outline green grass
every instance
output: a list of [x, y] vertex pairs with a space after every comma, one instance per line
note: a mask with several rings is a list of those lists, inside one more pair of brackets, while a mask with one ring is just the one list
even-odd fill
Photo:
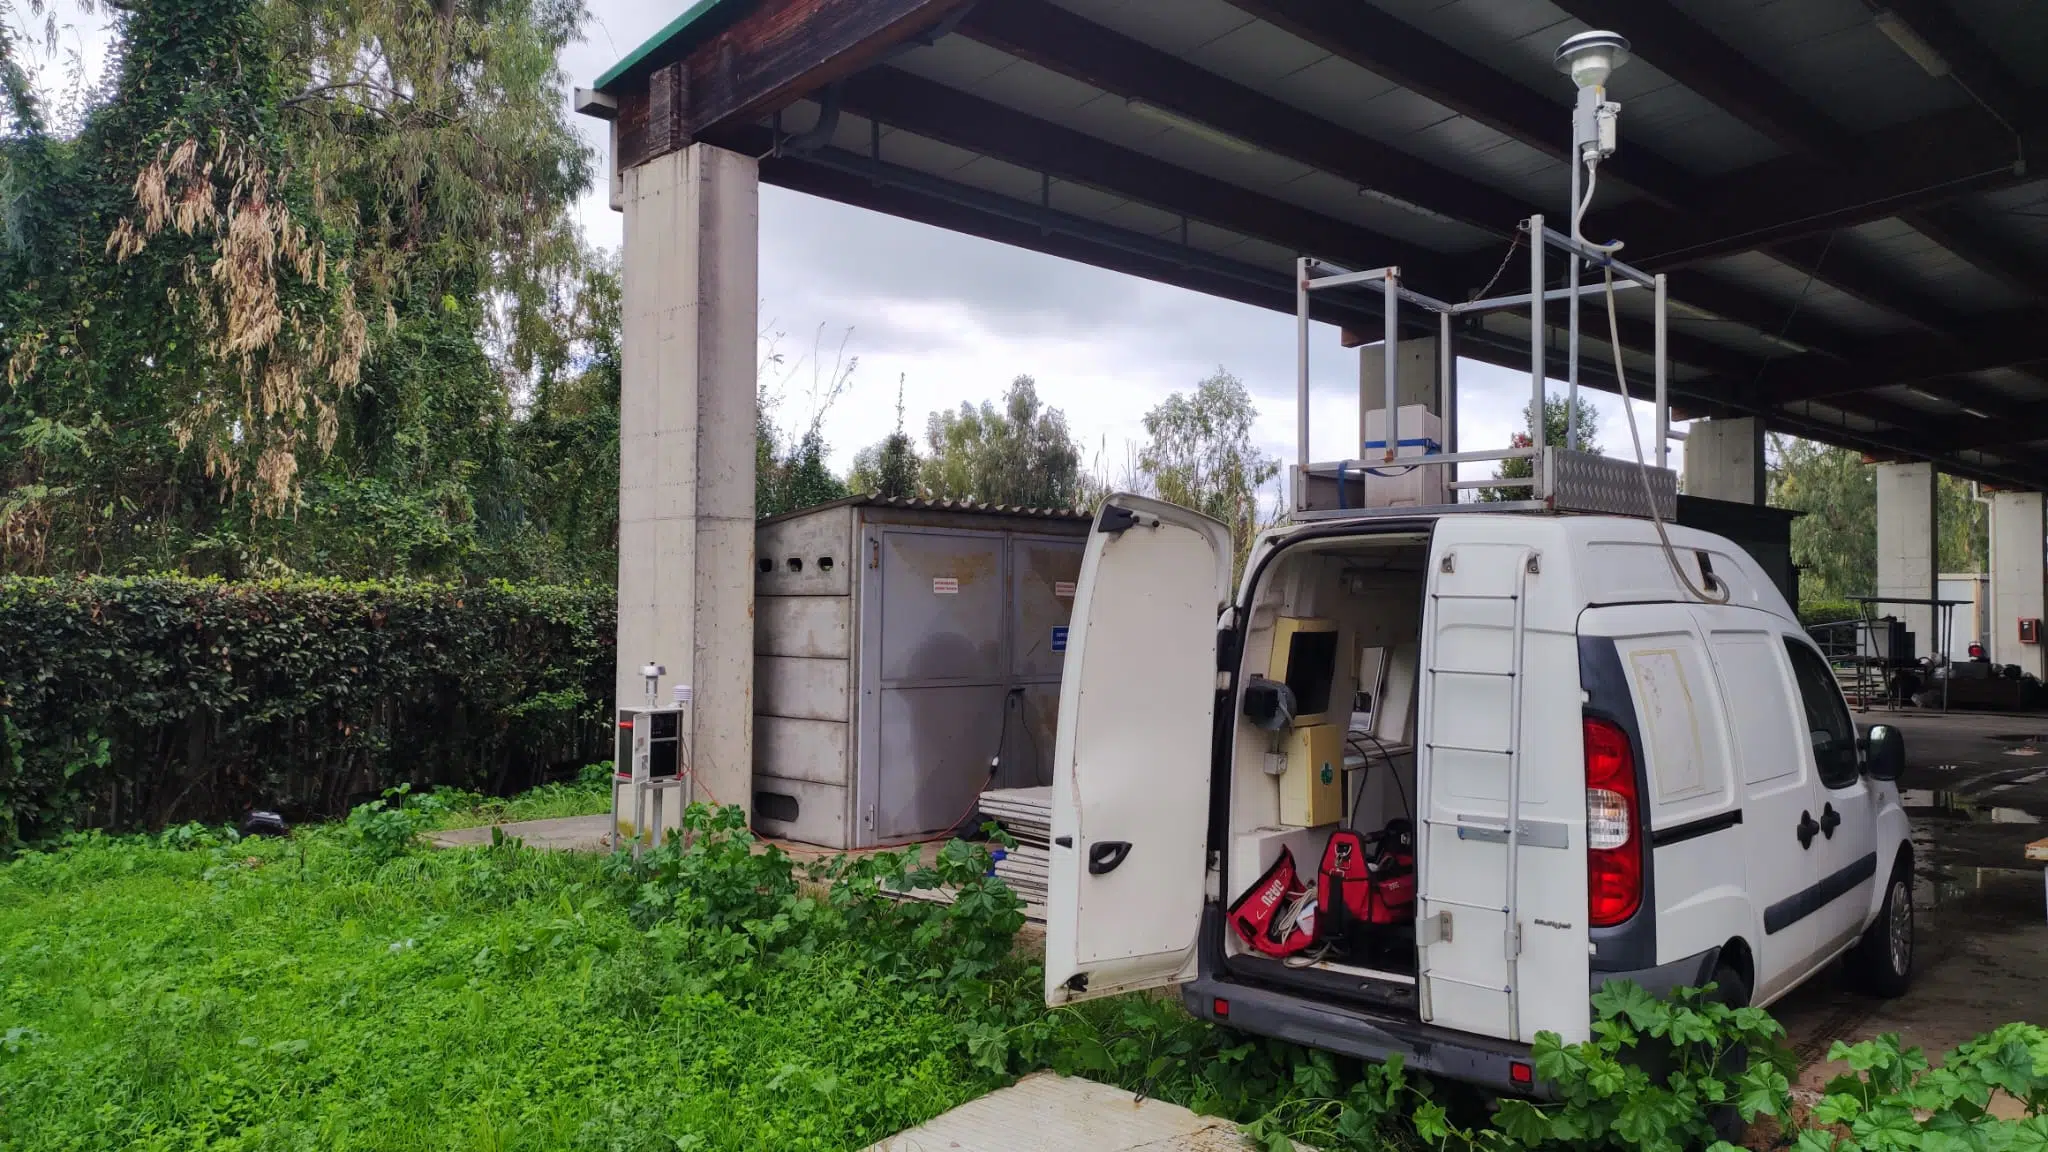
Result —
[[[422, 827], [587, 809], [590, 789], [563, 785], [508, 802], [397, 791], [333, 826], [299, 829], [289, 840], [247, 840], [189, 825], [151, 837], [82, 836], [0, 865], [0, 1152], [88, 1149], [678, 1152], [686, 1149], [857, 1149], [1038, 1068], [1082, 1075], [1253, 1124], [1260, 1148], [1285, 1148], [1290, 1135], [1332, 1151], [1386, 1148], [1378, 1133], [1401, 1091], [1398, 1080], [1277, 1041], [1256, 1041], [1189, 1019], [1171, 997], [1126, 997], [1047, 1012], [1036, 958], [1014, 946], [1022, 904], [992, 877], [986, 849], [955, 841], [922, 866], [911, 851], [823, 862], [801, 872], [778, 850], [756, 851], [737, 810], [692, 810], [698, 837], [687, 850], [672, 843], [639, 858], [541, 853], [513, 841], [435, 852], [416, 839]], [[888, 888], [945, 886], [959, 893], [951, 905], [890, 898]]]
[[610, 811], [611, 789], [608, 763], [603, 779], [598, 782], [579, 781], [574, 783], [547, 784], [510, 798], [462, 797], [458, 806], [433, 814], [432, 827], [439, 829], [452, 829], [484, 825], [601, 814]]
[[965, 1101], [1001, 1079], [971, 1064], [956, 1017], [937, 996], [900, 985], [878, 987], [844, 935], [757, 972], [748, 934], [689, 926], [680, 915], [646, 930], [601, 857], [537, 853], [514, 846], [406, 855], [378, 865], [339, 828], [301, 831], [294, 839], [185, 847], [94, 837], [0, 867], [0, 1149], [638, 1149], [852, 1148]]

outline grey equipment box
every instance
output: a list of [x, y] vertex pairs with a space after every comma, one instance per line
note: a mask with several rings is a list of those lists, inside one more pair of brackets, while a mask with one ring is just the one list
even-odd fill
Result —
[[[981, 790], [1050, 784], [1066, 628], [1091, 518], [1086, 512], [856, 497], [760, 522], [756, 547], [754, 826], [767, 835], [833, 848], [865, 847], [940, 834], [970, 812]], [[1000, 748], [1002, 768], [992, 780], [988, 767]]]

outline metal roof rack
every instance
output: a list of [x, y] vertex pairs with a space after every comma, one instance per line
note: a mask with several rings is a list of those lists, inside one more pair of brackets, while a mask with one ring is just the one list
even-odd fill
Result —
[[[1616, 150], [1619, 106], [1606, 100], [1604, 81], [1629, 56], [1627, 39], [1605, 31], [1572, 36], [1558, 51], [1557, 64], [1579, 87], [1573, 117], [1570, 234], [1548, 228], [1541, 213], [1519, 222], [1530, 251], [1530, 291], [1453, 304], [1407, 288], [1399, 266], [1354, 271], [1305, 256], [1297, 260], [1297, 460], [1293, 475], [1293, 515], [1300, 520], [1376, 513], [1409, 516], [1464, 511], [1598, 512], [1670, 520], [1676, 517], [1676, 476], [1667, 468], [1669, 435], [1667, 286], [1665, 279], [1614, 258], [1621, 243], [1597, 244], [1585, 240], [1579, 223], [1590, 202], [1599, 164]], [[1654, 296], [1654, 450], [1645, 460], [1625, 401], [1637, 459], [1612, 459], [1577, 449], [1581, 298], [1615, 292], [1647, 288]], [[1310, 301], [1313, 293], [1363, 290], [1380, 293], [1383, 324], [1384, 430], [1380, 439], [1360, 445], [1379, 458], [1316, 462], [1310, 460]], [[1458, 452], [1452, 384], [1456, 352], [1453, 321], [1457, 317], [1526, 308], [1530, 324], [1530, 445], [1490, 451]], [[1429, 440], [1402, 440], [1397, 390], [1400, 311], [1404, 303], [1435, 314], [1441, 414], [1453, 452], [1443, 453]], [[1391, 467], [1404, 473], [1417, 469], [1445, 469], [1440, 490], [1455, 494], [1467, 488], [1528, 489], [1527, 500], [1373, 509], [1371, 478]], [[1563, 444], [1548, 444], [1544, 410], [1547, 387], [1547, 304], [1563, 300], [1570, 312], [1566, 348], [1567, 418]], [[1457, 463], [1525, 459], [1531, 460], [1530, 476], [1461, 481], [1454, 478]], [[1564, 254], [1568, 270], [1564, 289], [1548, 288], [1545, 256], [1552, 248]], [[1616, 375], [1627, 397], [1622, 349], [1614, 345]], [[1595, 284], [1581, 284], [1581, 273], [1588, 268], [1602, 274]]]
[[[1545, 251], [1554, 247], [1592, 267], [1614, 273], [1616, 290], [1648, 288], [1655, 298], [1655, 449], [1650, 478], [1659, 517], [1675, 520], [1677, 483], [1667, 466], [1669, 430], [1666, 287], [1664, 275], [1647, 273], [1545, 226], [1543, 215], [1534, 215], [1519, 226], [1530, 239], [1531, 291], [1452, 304], [1404, 287], [1398, 266], [1356, 271], [1304, 256], [1297, 263], [1297, 465], [1294, 476], [1294, 518], [1309, 519], [1434, 515], [1463, 512], [1581, 512], [1650, 517], [1636, 462], [1580, 451], [1571, 443], [1419, 455], [1396, 455], [1402, 442], [1396, 393], [1398, 332], [1403, 302], [1437, 315], [1437, 360], [1442, 395], [1449, 396], [1455, 354], [1454, 317], [1525, 308], [1531, 320], [1531, 412], [1542, 413], [1546, 389], [1545, 306], [1554, 299], [1575, 303], [1584, 296], [1605, 293], [1605, 283], [1545, 290]], [[1380, 458], [1313, 461], [1309, 459], [1310, 300], [1313, 293], [1363, 289], [1383, 294], [1386, 435]], [[1375, 508], [1365, 506], [1366, 476], [1377, 468], [1451, 468], [1465, 462], [1497, 462], [1525, 458], [1531, 461], [1530, 477], [1445, 481], [1451, 492], [1478, 488], [1529, 489], [1527, 500]], [[1574, 314], [1571, 335], [1571, 407], [1576, 408], [1577, 320]], [[1444, 420], [1455, 422], [1456, 412], [1444, 412]]]

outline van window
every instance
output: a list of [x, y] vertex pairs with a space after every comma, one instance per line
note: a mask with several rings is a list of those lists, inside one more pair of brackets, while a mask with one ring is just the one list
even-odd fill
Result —
[[1825, 786], [1831, 789], [1849, 788], [1857, 782], [1859, 770], [1854, 727], [1834, 675], [1824, 660], [1810, 647], [1787, 636], [1784, 641], [1798, 684], [1818, 772]]
[[1798, 708], [1799, 724], [1793, 722], [1794, 710], [1787, 696], [1783, 660], [1774, 652], [1777, 634], [1760, 631], [1714, 631], [1710, 639], [1724, 697], [1729, 701], [1731, 728], [1740, 754], [1744, 784], [1756, 786], [1805, 774], [1805, 758], [1796, 752], [1802, 741], [1796, 732], [1803, 727], [1804, 708]]

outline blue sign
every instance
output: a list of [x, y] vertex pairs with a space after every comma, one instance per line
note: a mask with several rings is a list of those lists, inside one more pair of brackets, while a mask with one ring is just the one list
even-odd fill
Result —
[[1056, 626], [1051, 629], [1051, 646], [1053, 652], [1064, 652], [1067, 647], [1069, 629], [1068, 626]]

